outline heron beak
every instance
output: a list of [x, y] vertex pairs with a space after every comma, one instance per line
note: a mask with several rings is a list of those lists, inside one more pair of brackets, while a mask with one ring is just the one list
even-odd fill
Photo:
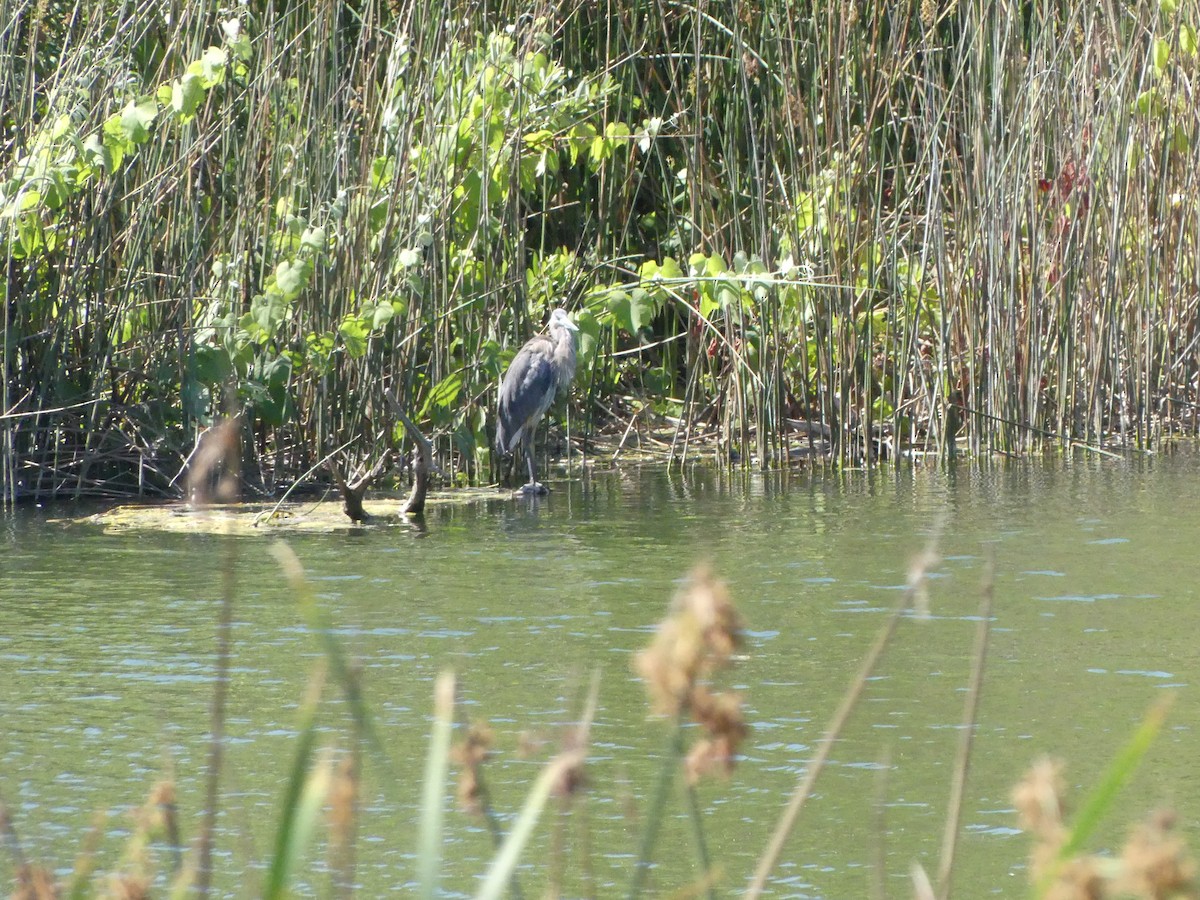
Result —
[[564, 318], [564, 325], [571, 331], [577, 332], [579, 329], [577, 325], [569, 318]]

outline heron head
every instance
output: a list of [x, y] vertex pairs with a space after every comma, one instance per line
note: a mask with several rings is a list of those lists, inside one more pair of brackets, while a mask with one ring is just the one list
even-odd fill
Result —
[[560, 307], [553, 310], [549, 325], [551, 329], [557, 326], [563, 327], [575, 333], [579, 330], [577, 325], [570, 319], [566, 310]]

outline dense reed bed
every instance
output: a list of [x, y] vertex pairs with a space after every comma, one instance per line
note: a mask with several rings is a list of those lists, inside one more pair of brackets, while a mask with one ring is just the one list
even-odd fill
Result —
[[458, 479], [489, 480], [494, 389], [508, 356], [559, 301], [575, 311], [583, 333], [569, 438], [574, 446], [637, 433], [674, 463], [702, 453], [767, 467], [812, 454], [867, 464], [900, 451], [1022, 453], [1046, 444], [1152, 448], [1173, 433], [1195, 433], [1198, 365], [1197, 178], [1200, 138], [1192, 97], [1200, 10], [1195, 2], [903, 3], [781, 2], [434, 3], [421, 0], [220, 4], [0, 0], [0, 166], [0, 261], [5, 266], [0, 414], [0, 490], [5, 500], [59, 494], [170, 493], [202, 430], [224, 411], [241, 412], [245, 481], [266, 491], [305, 476], [334, 451], [368, 462], [404, 436], [383, 399], [389, 391], [434, 439], [442, 468]]

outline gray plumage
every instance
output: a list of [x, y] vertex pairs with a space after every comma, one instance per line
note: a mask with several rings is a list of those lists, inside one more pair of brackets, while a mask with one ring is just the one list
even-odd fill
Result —
[[567, 389], [575, 375], [576, 355], [573, 332], [579, 330], [560, 307], [552, 312], [547, 334], [534, 337], [525, 343], [510, 363], [501, 383], [496, 440], [496, 447], [502, 455], [512, 453], [523, 444], [528, 465], [530, 480], [524, 489], [539, 492], [545, 490], [536, 482], [533, 455], [533, 436], [538, 424], [553, 402], [558, 391]]

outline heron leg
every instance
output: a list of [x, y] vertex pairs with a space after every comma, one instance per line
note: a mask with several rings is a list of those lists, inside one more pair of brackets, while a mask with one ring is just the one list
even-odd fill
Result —
[[534, 485], [537, 483], [535, 473], [534, 450], [532, 439], [526, 446], [525, 452], [529, 474], [529, 485]]
[[528, 495], [543, 495], [549, 492], [545, 486], [537, 482], [534, 455], [535, 442], [531, 434], [525, 443], [524, 447], [529, 475], [529, 481], [521, 490], [522, 493]]

